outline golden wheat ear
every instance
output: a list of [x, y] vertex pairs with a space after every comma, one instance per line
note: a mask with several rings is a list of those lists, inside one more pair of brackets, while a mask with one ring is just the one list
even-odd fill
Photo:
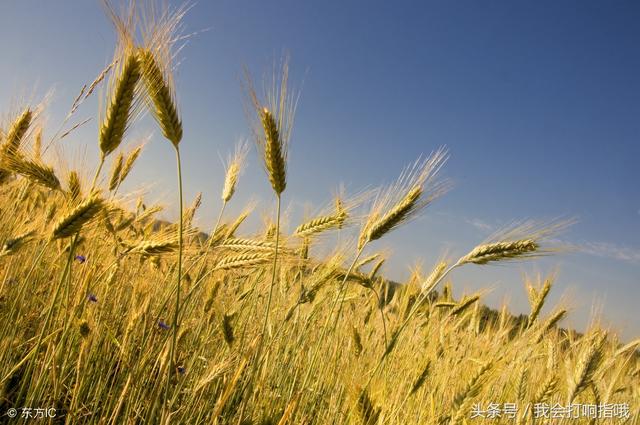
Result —
[[98, 195], [94, 194], [69, 212], [69, 213], [61, 218], [55, 225], [50, 236], [50, 240], [53, 240], [70, 237], [77, 233], [88, 223], [93, 220], [106, 205], [105, 201], [100, 197]]
[[289, 89], [288, 77], [289, 71], [288, 60], [285, 56], [279, 71], [274, 72], [272, 77], [271, 86], [265, 89], [266, 95], [259, 99], [247, 71], [245, 75], [249, 96], [257, 118], [254, 130], [257, 147], [262, 156], [265, 169], [274, 192], [279, 195], [286, 189], [287, 179], [287, 163], [288, 153], [298, 95]]
[[322, 208], [316, 216], [300, 224], [294, 231], [293, 235], [303, 239], [309, 239], [322, 234], [330, 230], [338, 230], [346, 227], [356, 221], [354, 211], [361, 205], [368, 200], [371, 195], [369, 191], [360, 192], [348, 197], [346, 196], [344, 187], [341, 185], [335, 193], [333, 201], [330, 206]]
[[140, 88], [139, 82], [142, 74], [142, 68], [134, 47], [135, 21], [135, 10], [133, 2], [120, 16], [113, 10], [106, 0], [104, 4], [107, 13], [115, 29], [118, 40], [113, 62], [90, 87], [89, 92], [93, 90], [100, 80], [105, 78], [108, 71], [113, 70], [109, 76], [105, 102], [106, 110], [102, 112], [99, 134], [99, 146], [103, 158], [109, 155], [121, 145], [126, 131], [141, 111], [139, 94]]
[[272, 112], [268, 108], [264, 108], [260, 113], [260, 117], [264, 131], [264, 142], [263, 149], [264, 161], [268, 174], [269, 180], [276, 194], [281, 194], [286, 188], [286, 153], [284, 144]]
[[112, 166], [108, 187], [108, 191], [114, 191], [119, 183], [121, 174], [123, 167], [124, 161], [124, 157], [122, 153], [119, 153], [115, 160], [113, 161]]
[[151, 50], [147, 49], [138, 49], [138, 55], [143, 71], [143, 78], [147, 91], [148, 96], [151, 101], [151, 110], [164, 135], [173, 145], [177, 147], [182, 139], [183, 134], [182, 123], [178, 111], [173, 90], [163, 72], [157, 58]]
[[248, 151], [248, 145], [246, 141], [241, 141], [236, 145], [234, 153], [227, 161], [226, 166], [225, 179], [222, 194], [222, 198], [223, 202], [229, 202], [234, 194], [236, 189], [238, 179], [242, 172]]
[[52, 167], [45, 164], [37, 160], [27, 158], [19, 152], [11, 150], [4, 153], [1, 158], [1, 164], [4, 169], [19, 175], [34, 183], [52, 190], [60, 190], [61, 184]]
[[143, 146], [141, 145], [133, 149], [125, 161], [120, 174], [118, 184], [121, 184], [126, 178], [132, 170], [135, 163], [142, 151]]
[[120, 146], [131, 119], [136, 91], [136, 87], [141, 75], [141, 71], [137, 56], [133, 52], [129, 52], [122, 60], [124, 64], [114, 76], [110, 97], [109, 104], [99, 132], [99, 145], [103, 156], [107, 156]]
[[82, 187], [80, 177], [77, 171], [73, 170], [68, 173], [67, 180], [67, 190], [71, 201], [74, 202], [82, 196]]
[[487, 242], [477, 246], [466, 255], [460, 258], [455, 266], [471, 263], [481, 265], [502, 261], [522, 259], [541, 256], [553, 251], [551, 248], [543, 248], [542, 244], [576, 221], [572, 219], [566, 220], [557, 220], [546, 223], [539, 223], [528, 221], [502, 230], [497, 233]]
[[449, 184], [445, 181], [435, 181], [437, 174], [447, 159], [447, 151], [442, 147], [425, 160], [419, 159], [411, 166], [406, 168], [395, 183], [379, 193], [361, 230], [358, 241], [358, 249], [363, 248], [367, 243], [379, 239], [392, 230], [416, 217], [420, 212], [449, 189]]
[[24, 137], [31, 124], [33, 117], [33, 113], [30, 108], [26, 108], [12, 123], [6, 134], [2, 150], [9, 153], [17, 152]]
[[24, 232], [14, 237], [6, 239], [0, 250], [0, 257], [11, 255], [15, 253], [26, 243], [35, 235], [35, 231], [31, 230], [30, 231]]

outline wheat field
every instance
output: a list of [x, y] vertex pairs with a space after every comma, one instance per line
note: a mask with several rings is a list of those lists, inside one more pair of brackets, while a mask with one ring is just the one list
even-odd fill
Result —
[[[67, 168], [52, 153], [66, 134], [44, 139], [43, 105], [25, 104], [10, 112], [0, 131], [0, 415], [1, 423], [29, 423], [36, 418], [44, 423], [99, 424], [499, 424], [640, 424], [640, 338], [623, 344], [613, 332], [593, 325], [583, 334], [561, 327], [567, 311], [560, 305], [541, 315], [555, 277], [524, 282], [531, 310], [523, 317], [485, 307], [480, 292], [454, 299], [455, 270], [464, 266], [481, 274], [486, 265], [556, 254], [552, 238], [571, 222], [524, 222], [501, 231], [460, 258], [437, 258], [428, 272], [415, 271], [407, 282], [393, 283], [380, 274], [385, 236], [410, 222], [452, 188], [445, 177], [448, 152], [443, 147], [399, 170], [398, 180], [388, 186], [352, 195], [338, 193], [331, 205], [286, 234], [281, 223], [281, 200], [286, 197], [288, 152], [298, 97], [289, 87], [286, 59], [264, 92], [254, 87], [248, 71], [245, 78], [255, 140], [277, 208], [266, 227], [256, 234], [243, 231], [243, 223], [256, 209], [250, 205], [237, 217], [224, 213], [239, 187], [249, 145], [241, 143], [226, 163], [218, 218], [212, 230], [195, 227], [201, 197], [186, 205], [183, 199], [181, 150], [187, 148], [173, 76], [176, 34], [185, 8], [169, 13], [138, 13], [135, 4], [121, 14], [107, 8], [119, 38], [112, 63], [76, 97], [68, 117], [90, 96], [103, 96], [96, 143], [100, 152], [97, 170]], [[180, 191], [174, 195], [181, 211], [175, 224], [158, 219], [162, 205], [147, 205], [143, 197], [119, 189], [137, 163], [145, 160], [143, 148], [123, 149], [128, 131], [145, 112], [154, 117], [161, 134], [151, 143], [170, 143], [175, 152]], [[331, 247], [330, 233], [355, 234]]]

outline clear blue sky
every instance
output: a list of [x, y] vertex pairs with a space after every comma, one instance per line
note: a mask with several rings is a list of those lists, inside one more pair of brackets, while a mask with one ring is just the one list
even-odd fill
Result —
[[[459, 271], [453, 277], [456, 294], [489, 286], [495, 290], [485, 298], [490, 305], [498, 305], [506, 296], [516, 312], [527, 310], [521, 274], [558, 269], [557, 286], [550, 302], [566, 301], [574, 310], [566, 324], [584, 327], [594, 302], [602, 307], [605, 317], [628, 338], [640, 335], [640, 188], [640, 3], [631, 1], [440, 2], [404, 1], [201, 1], [193, 6], [185, 19], [186, 32], [209, 29], [192, 37], [182, 51], [177, 83], [185, 130], [182, 148], [186, 169], [187, 200], [203, 190], [205, 203], [199, 222], [210, 226], [218, 209], [223, 172], [220, 157], [228, 154], [237, 138], [250, 135], [244, 112], [240, 76], [244, 64], [259, 78], [285, 50], [291, 54], [292, 80], [303, 87], [292, 142], [288, 186], [284, 198], [295, 224], [306, 203], [323, 204], [341, 181], [351, 189], [391, 182], [405, 164], [443, 144], [448, 146], [452, 157], [443, 172], [455, 182], [455, 188], [415, 222], [397, 231], [382, 244], [394, 250], [386, 272], [397, 279], [406, 276], [406, 267], [422, 257], [427, 270], [444, 249], [461, 255], [498, 226], [515, 219], [577, 216], [580, 221], [561, 237], [565, 241], [583, 247], [583, 251], [536, 262]], [[56, 128], [83, 83], [90, 82], [111, 59], [114, 35], [98, 1], [7, 0], [0, 3], [0, 98], [5, 111], [20, 98], [38, 98], [53, 86], [56, 90], [49, 112], [49, 134]], [[175, 187], [172, 151], [156, 132], [126, 188], [148, 187], [150, 198], [159, 198], [171, 206]], [[96, 101], [79, 110], [77, 120], [93, 116], [94, 120], [65, 142], [65, 156], [96, 163]], [[254, 150], [230, 213], [237, 212], [252, 195], [269, 205], [270, 189]], [[148, 119], [139, 123], [129, 135], [141, 135], [152, 126]]]

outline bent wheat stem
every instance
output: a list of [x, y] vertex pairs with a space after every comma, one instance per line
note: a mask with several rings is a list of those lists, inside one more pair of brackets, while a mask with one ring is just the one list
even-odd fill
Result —
[[180, 298], [182, 271], [183, 237], [183, 200], [182, 173], [180, 153], [178, 144], [174, 144], [176, 156], [179, 196], [179, 210], [178, 263], [176, 289], [176, 300], [173, 321], [173, 332], [170, 350], [170, 354], [164, 400], [168, 400], [170, 381], [175, 364], [175, 353], [177, 337], [179, 312], [180, 310]]

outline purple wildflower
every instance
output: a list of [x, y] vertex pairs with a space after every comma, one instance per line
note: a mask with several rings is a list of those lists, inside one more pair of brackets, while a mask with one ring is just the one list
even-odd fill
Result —
[[166, 324], [164, 321], [160, 320], [158, 321], [158, 325], [161, 329], [168, 330], [170, 329], [170, 325]]
[[90, 293], [87, 297], [88, 301], [92, 302], [97, 303], [98, 299], [97, 298], [94, 294]]
[[185, 374], [186, 370], [185, 367], [181, 366], [178, 366], [177, 369], [180, 374]]
[[86, 257], [82, 255], [76, 255], [75, 258], [80, 264], [82, 264], [86, 261]]

